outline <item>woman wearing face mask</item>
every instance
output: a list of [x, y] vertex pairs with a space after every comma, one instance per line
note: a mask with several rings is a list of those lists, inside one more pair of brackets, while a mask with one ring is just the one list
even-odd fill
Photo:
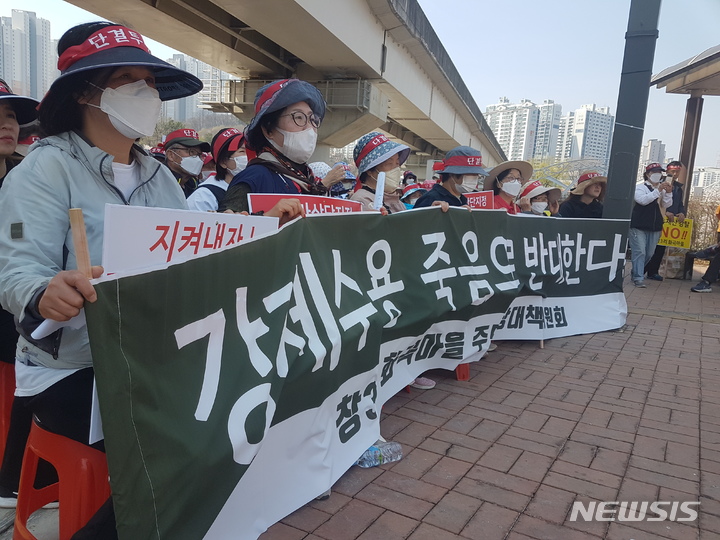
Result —
[[608, 179], [597, 172], [584, 172], [578, 179], [576, 187], [571, 191], [568, 199], [561, 204], [558, 213], [558, 217], [569, 218], [602, 218], [604, 197]]
[[188, 206], [191, 210], [206, 211], [217, 211], [225, 196], [229, 183], [247, 167], [248, 159], [244, 146], [245, 138], [243, 133], [235, 128], [224, 128], [217, 132], [211, 142], [212, 156], [215, 162], [215, 174], [205, 179], [187, 199]]
[[419, 184], [415, 183], [413, 184], [409, 184], [403, 189], [403, 193], [401, 197], [401, 200], [407, 209], [413, 209], [415, 204], [420, 197], [428, 191]]
[[539, 216], [552, 216], [557, 214], [558, 210], [558, 201], [561, 195], [561, 189], [544, 186], [538, 181], [534, 181], [525, 185], [518, 199], [518, 204], [523, 214], [527, 214]]
[[467, 146], [459, 146], [449, 151], [443, 161], [443, 168], [440, 174], [440, 182], [433, 185], [432, 189], [420, 197], [413, 208], [419, 208], [446, 203], [450, 206], [458, 207], [467, 205], [467, 200], [460, 190], [463, 184], [478, 184], [479, 176], [488, 174], [482, 165], [482, 156], [479, 151]]
[[248, 210], [248, 193], [273, 193], [287, 195], [325, 195], [328, 189], [315, 179], [307, 163], [315, 149], [318, 129], [325, 114], [325, 102], [319, 91], [309, 83], [296, 79], [285, 79], [268, 84], [257, 91], [255, 98], [255, 116], [245, 130], [245, 144], [248, 149], [256, 153], [257, 157], [249, 162], [247, 168], [232, 180], [219, 211], [230, 210], [237, 212]]
[[644, 175], [644, 182], [636, 186], [634, 198], [635, 203], [632, 212], [629, 233], [629, 243], [632, 254], [632, 267], [631, 276], [635, 287], [645, 288], [644, 279], [645, 267], [652, 257], [661, 234], [664, 220], [663, 210], [672, 205], [672, 185], [662, 181], [664, 169], [659, 163], [651, 163], [646, 168]]
[[19, 321], [20, 335], [16, 360], [17, 396], [30, 397], [28, 407], [45, 429], [88, 444], [93, 378], [92, 360], [86, 328], [74, 329], [67, 327], [37, 342], [29, 335], [45, 318], [63, 322], [78, 314], [85, 301], [94, 302], [97, 296], [87, 277], [77, 269], [68, 213], [71, 206], [83, 209], [93, 276], [100, 277], [105, 207], [106, 203], [186, 209], [185, 197], [169, 170], [134, 144], [137, 138], [153, 134], [163, 101], [193, 95], [203, 87], [199, 79], [151, 55], [140, 34], [128, 28], [107, 22], [82, 23], [66, 32], [58, 43], [60, 77], [54, 81], [39, 108], [40, 126], [48, 136], [36, 143], [35, 149], [6, 177], [0, 198], [0, 301]]
[[364, 210], [374, 210], [374, 202], [379, 172], [385, 173], [383, 204], [388, 213], [396, 213], [405, 210], [405, 206], [401, 201], [397, 191], [401, 183], [402, 175], [400, 167], [406, 160], [410, 152], [410, 148], [405, 145], [391, 141], [383, 134], [379, 132], [370, 132], [359, 139], [354, 149], [354, 160], [358, 170], [359, 177], [362, 187], [351, 195], [350, 199], [364, 203]]
[[522, 189], [522, 185], [528, 181], [532, 175], [533, 169], [530, 163], [523, 161], [509, 161], [500, 164], [491, 170], [484, 182], [484, 189], [488, 190], [492, 189], [495, 193], [494, 200], [494, 205], [495, 209], [504, 209], [510, 214], [518, 214], [520, 210], [515, 201]]

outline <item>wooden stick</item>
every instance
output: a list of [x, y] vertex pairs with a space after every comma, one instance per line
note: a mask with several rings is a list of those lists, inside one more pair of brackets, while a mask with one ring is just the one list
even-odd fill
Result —
[[83, 218], [82, 209], [78, 208], [72, 208], [68, 210], [74, 246], [76, 255], [77, 269], [81, 271], [88, 279], [92, 279], [92, 275], [89, 251], [88, 247], [86, 231]]
[[544, 349], [544, 339], [541, 339], [540, 342], [539, 347], [540, 345], [540, 349]]

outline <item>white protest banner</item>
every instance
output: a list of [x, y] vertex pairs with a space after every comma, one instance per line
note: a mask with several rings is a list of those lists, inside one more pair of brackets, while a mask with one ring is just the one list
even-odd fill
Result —
[[185, 261], [210, 252], [224, 250], [264, 234], [277, 231], [279, 218], [255, 216], [227, 213], [215, 213], [121, 205], [106, 205], [103, 247], [103, 264], [106, 274], [111, 274]]

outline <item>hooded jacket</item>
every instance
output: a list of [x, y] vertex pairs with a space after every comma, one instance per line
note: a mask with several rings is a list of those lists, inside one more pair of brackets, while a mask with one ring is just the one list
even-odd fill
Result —
[[58, 272], [77, 268], [68, 212], [70, 208], [82, 208], [86, 228], [91, 265], [101, 265], [105, 204], [115, 204], [186, 209], [187, 205], [182, 191], [168, 169], [137, 147], [133, 147], [133, 156], [140, 167], [140, 183], [127, 200], [115, 185], [112, 168], [113, 157], [89, 143], [77, 133], [69, 132], [42, 139], [23, 161], [6, 177], [0, 197], [0, 304], [20, 321], [21, 333], [18, 348], [32, 364], [65, 369], [88, 367], [92, 365], [87, 329], [64, 328], [37, 343], [28, 336], [40, 322], [36, 304], [39, 295]]

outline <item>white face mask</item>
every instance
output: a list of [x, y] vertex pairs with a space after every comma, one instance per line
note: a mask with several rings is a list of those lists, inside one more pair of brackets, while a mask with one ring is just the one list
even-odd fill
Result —
[[519, 180], [512, 180], [514, 181], [509, 181], [501, 184], [501, 190], [512, 197], [516, 197], [520, 193], [521, 189], [521, 184]]
[[385, 179], [384, 192], [388, 194], [395, 192], [399, 185], [402, 177], [402, 175], [400, 167], [397, 167], [385, 172]]
[[662, 178], [662, 174], [660, 173], [652, 173], [649, 177], [651, 183], [652, 183], [656, 184], [660, 182]]
[[201, 181], [204, 181], [213, 176], [216, 174], [214, 171], [202, 171], [201, 176]]
[[203, 160], [198, 156], [188, 156], [181, 158], [180, 166], [184, 171], [193, 176], [197, 176], [201, 172], [203, 165]]
[[247, 155], [242, 155], [237, 157], [229, 159], [227, 164], [229, 165], [234, 162], [234, 167], [227, 169], [228, 173], [233, 177], [243, 171], [246, 167], [248, 163]]
[[531, 203], [531, 206], [533, 213], [539, 214], [543, 213], [546, 209], [549, 203], [545, 202], [533, 202], [535, 203]]
[[113, 127], [124, 136], [131, 139], [135, 139], [153, 134], [161, 112], [162, 102], [156, 89], [148, 86], [145, 80], [141, 80], [123, 85], [117, 88], [103, 88], [99, 106], [88, 104], [94, 107], [98, 108], [107, 114]]
[[294, 162], [301, 164], [306, 163], [311, 156], [315, 149], [317, 140], [317, 133], [315, 129], [309, 127], [301, 132], [290, 132], [277, 128], [275, 129], [284, 136], [284, 144], [280, 146], [270, 139], [267, 140], [280, 152]]
[[470, 192], [477, 191], [478, 181], [479, 180], [478, 176], [470, 175], [463, 175], [462, 180], [462, 186]]

